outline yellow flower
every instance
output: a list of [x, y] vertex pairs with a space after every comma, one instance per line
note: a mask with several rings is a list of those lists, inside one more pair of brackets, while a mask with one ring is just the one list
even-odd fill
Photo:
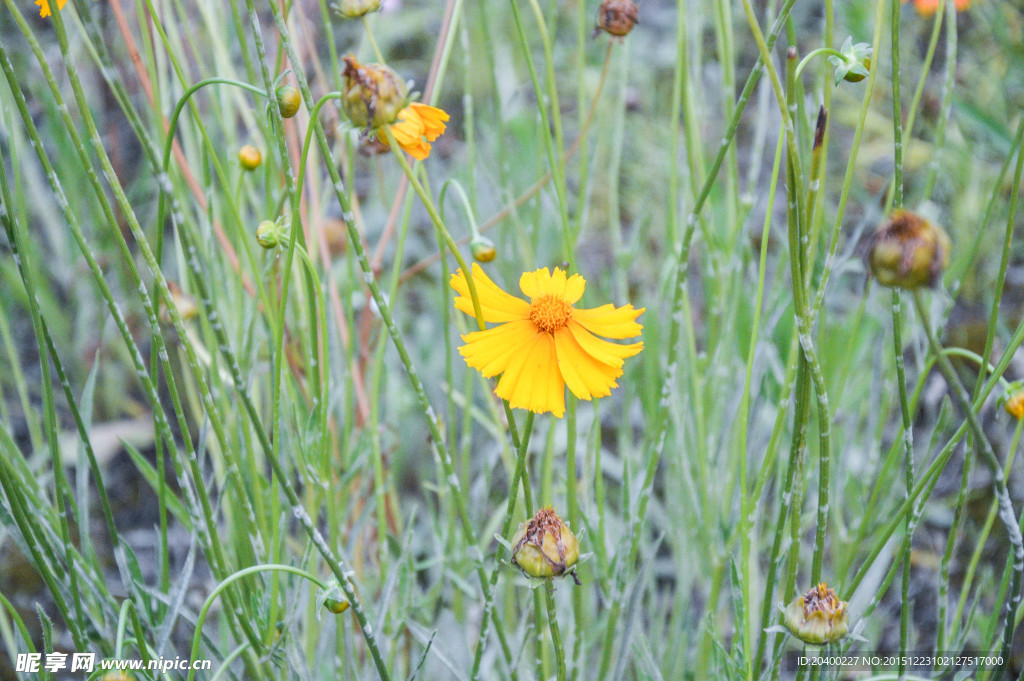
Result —
[[441, 109], [420, 103], [414, 102], [407, 106], [398, 113], [398, 121], [390, 126], [390, 131], [400, 146], [417, 160], [423, 160], [428, 157], [431, 150], [430, 143], [436, 140], [446, 129], [445, 122], [449, 120], [449, 115]]
[[[643, 342], [621, 345], [597, 338], [594, 334], [616, 339], [637, 337], [643, 327], [634, 320], [645, 310], [628, 305], [617, 307], [607, 304], [591, 309], [579, 309], [572, 307], [583, 295], [586, 282], [579, 274], [569, 276], [557, 267], [552, 273], [545, 268], [522, 274], [519, 284], [522, 292], [530, 298], [529, 302], [508, 294], [491, 281], [480, 267], [474, 262], [472, 272], [484, 322], [500, 323], [495, 327], [461, 336], [466, 344], [458, 349], [469, 366], [477, 369], [487, 378], [502, 374], [494, 393], [514, 407], [540, 413], [551, 412], [560, 419], [564, 413], [564, 389], [567, 385], [577, 397], [587, 400], [608, 395], [623, 372], [624, 359], [637, 354], [643, 349]], [[466, 276], [459, 270], [452, 276], [451, 285], [459, 294], [455, 300], [455, 308], [475, 317]]]
[[[48, 0], [36, 0], [35, 4], [40, 7], [40, 17], [44, 18], [50, 16], [51, 12]], [[68, 0], [57, 0], [58, 8], [62, 10]]]
[[[940, 5], [940, 0], [913, 0], [913, 4], [920, 15], [925, 16], [931, 16], [937, 11]], [[971, 6], [971, 0], [954, 0], [955, 7], [957, 11], [965, 11]], [[909, 0], [900, 0], [905, 4]]]

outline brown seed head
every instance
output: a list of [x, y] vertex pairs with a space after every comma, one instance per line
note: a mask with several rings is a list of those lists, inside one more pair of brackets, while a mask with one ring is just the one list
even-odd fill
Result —
[[620, 38], [628, 34], [638, 22], [638, 6], [631, 0], [604, 0], [599, 7], [598, 22], [598, 29]]
[[868, 263], [879, 283], [885, 286], [912, 289], [922, 286], [935, 286], [948, 263], [951, 243], [945, 232], [917, 214], [906, 210], [896, 210], [887, 221], [879, 226], [871, 241]]

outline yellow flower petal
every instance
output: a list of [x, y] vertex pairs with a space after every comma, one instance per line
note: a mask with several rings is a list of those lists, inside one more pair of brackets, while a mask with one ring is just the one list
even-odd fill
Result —
[[524, 294], [533, 299], [547, 295], [557, 296], [571, 305], [581, 298], [585, 289], [585, 279], [576, 273], [569, 277], [562, 269], [556, 267], [550, 274], [547, 268], [542, 268], [533, 272], [524, 273], [520, 280], [520, 287]]
[[[529, 303], [507, 293], [495, 284], [478, 264], [472, 263], [472, 274], [485, 322], [490, 323], [529, 319]], [[451, 276], [450, 285], [460, 294], [455, 300], [456, 308], [471, 316], [475, 316], [467, 281], [461, 269]]]
[[435, 141], [437, 137], [444, 133], [446, 129], [445, 123], [449, 120], [450, 116], [446, 112], [439, 108], [417, 102], [413, 102], [408, 108], [414, 111], [420, 120], [423, 127], [423, 134], [429, 143]]
[[[40, 17], [44, 18], [51, 15], [51, 10], [47, 0], [36, 0], [35, 4], [40, 7]], [[63, 9], [67, 1], [68, 0], [58, 0], [57, 4], [59, 9]]]
[[554, 341], [550, 334], [538, 333], [525, 345], [520, 347], [508, 365], [494, 393], [509, 402], [510, 406], [529, 410], [538, 413], [551, 412], [560, 419], [564, 413], [564, 391], [565, 383], [558, 369]]
[[527, 319], [508, 323], [483, 331], [478, 331], [461, 336], [467, 344], [459, 348], [459, 352], [466, 360], [468, 366], [480, 370], [481, 374], [489, 378], [506, 371], [512, 357], [538, 333]]
[[581, 325], [575, 322], [570, 322], [568, 328], [581, 348], [596, 360], [613, 367], [618, 368], [622, 366], [624, 359], [635, 355], [643, 349], [643, 342], [626, 345], [620, 345], [595, 337]]
[[644, 312], [645, 308], [634, 309], [631, 304], [616, 308], [613, 304], [606, 304], [594, 309], [574, 309], [572, 318], [589, 331], [600, 336], [616, 339], [632, 338], [640, 334], [643, 327], [634, 320]]
[[616, 379], [622, 374], [622, 369], [600, 362], [585, 351], [576, 340], [568, 327], [555, 333], [555, 342], [559, 369], [568, 387], [578, 398], [586, 400], [608, 396], [612, 388], [617, 387]]
[[420, 103], [412, 103], [401, 110], [398, 115], [398, 121], [390, 126], [390, 130], [396, 141], [404, 150], [418, 160], [423, 160], [428, 157], [431, 149], [430, 143], [437, 139], [446, 129], [444, 122], [450, 118], [443, 110]]

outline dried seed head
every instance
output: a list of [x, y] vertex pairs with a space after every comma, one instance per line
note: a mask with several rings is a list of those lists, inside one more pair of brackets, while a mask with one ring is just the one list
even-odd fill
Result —
[[801, 596], [797, 596], [786, 608], [784, 614], [784, 623], [788, 630], [795, 636], [806, 643], [816, 645], [835, 642], [848, 634], [849, 618], [846, 608], [848, 603], [839, 600], [834, 591], [824, 583], [820, 583]]
[[247, 144], [241, 147], [238, 152], [238, 159], [240, 164], [244, 170], [250, 171], [254, 170], [260, 166], [262, 159], [261, 151], [255, 146]]
[[951, 242], [945, 232], [917, 214], [904, 210], [896, 210], [888, 220], [880, 225], [872, 238], [868, 259], [871, 270], [883, 286], [911, 289], [936, 285], [942, 272], [948, 264]]
[[628, 34], [638, 22], [638, 6], [631, 0], [604, 0], [599, 7], [598, 22], [598, 29], [620, 38]]
[[572, 574], [578, 584], [578, 579], [571, 569], [579, 559], [579, 543], [574, 535], [551, 507], [538, 510], [532, 519], [520, 525], [512, 540], [513, 548], [512, 562], [530, 577], [543, 578]]
[[290, 118], [296, 115], [301, 105], [301, 94], [297, 87], [290, 85], [284, 85], [277, 88], [276, 93], [276, 98], [281, 116], [284, 118]]
[[393, 70], [386, 66], [378, 64], [361, 65], [352, 54], [344, 57], [345, 66], [343, 70], [344, 86], [342, 105], [347, 116], [356, 127], [373, 129], [396, 122], [399, 112], [406, 106], [407, 90], [406, 85]]

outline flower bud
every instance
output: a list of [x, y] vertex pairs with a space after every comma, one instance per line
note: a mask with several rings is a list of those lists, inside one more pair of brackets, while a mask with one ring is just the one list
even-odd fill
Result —
[[872, 238], [868, 259], [871, 270], [883, 286], [913, 289], [922, 286], [935, 286], [948, 263], [951, 243], [945, 232], [917, 214], [904, 210], [896, 210], [887, 221], [880, 225]]
[[578, 578], [571, 569], [579, 559], [579, 545], [577, 539], [551, 507], [538, 510], [532, 519], [520, 525], [512, 540], [512, 562], [530, 577], [545, 578], [562, 575], [569, 572], [579, 584]]
[[352, 54], [343, 57], [345, 64], [343, 71], [344, 85], [342, 104], [345, 113], [356, 127], [372, 129], [395, 122], [400, 111], [405, 107], [407, 94], [406, 85], [393, 70], [386, 66], [378, 64], [361, 65]]
[[784, 614], [784, 624], [795, 637], [808, 644], [817, 645], [834, 642], [844, 637], [849, 630], [849, 617], [846, 611], [847, 603], [838, 599], [834, 591], [823, 582], [801, 596], [797, 596], [786, 608]]
[[842, 79], [848, 82], [860, 82], [869, 74], [871, 63], [870, 55], [872, 51], [872, 47], [866, 43], [858, 43], [854, 45], [850, 36], [844, 42], [839, 51], [842, 56], [833, 55], [829, 57], [829, 61], [835, 66], [835, 82], [837, 86]]
[[620, 38], [627, 35], [638, 22], [638, 6], [631, 0], [604, 0], [599, 7], [598, 24], [595, 34], [601, 30]]
[[260, 150], [254, 146], [248, 144], [241, 147], [238, 152], [238, 160], [243, 169], [249, 171], [255, 170], [261, 164], [262, 158]]
[[283, 243], [287, 240], [287, 229], [278, 221], [264, 220], [258, 226], [256, 232], [256, 239], [259, 245], [267, 250], [272, 249]]
[[345, 18], [357, 18], [369, 13], [379, 10], [381, 5], [381, 0], [339, 0], [333, 7], [338, 14]]
[[472, 239], [470, 246], [471, 252], [475, 260], [482, 262], [490, 262], [494, 260], [497, 254], [496, 249], [492, 241], [485, 237], [478, 235]]
[[284, 118], [290, 118], [296, 115], [301, 105], [301, 94], [297, 87], [290, 85], [284, 85], [277, 88], [276, 93], [276, 97], [280, 114]]
[[350, 606], [349, 602], [346, 600], [338, 600], [331, 598], [326, 598], [324, 602], [324, 607], [330, 612], [334, 614], [340, 614], [345, 612]]
[[1011, 385], [1011, 389], [1007, 391], [1003, 402], [1003, 406], [1006, 412], [1019, 420], [1024, 419], [1024, 386], [1017, 382]]

